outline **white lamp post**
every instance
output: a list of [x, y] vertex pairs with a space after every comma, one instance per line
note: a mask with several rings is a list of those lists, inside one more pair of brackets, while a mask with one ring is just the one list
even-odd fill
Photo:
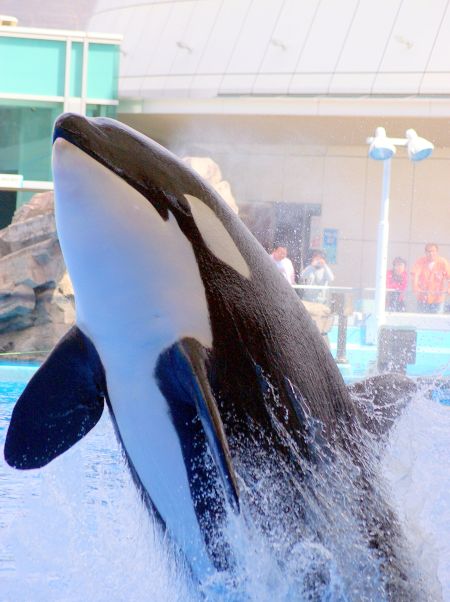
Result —
[[374, 137], [366, 139], [369, 145], [369, 157], [376, 160], [383, 161], [383, 172], [382, 193], [380, 213], [380, 219], [378, 227], [376, 272], [374, 316], [375, 320], [375, 333], [378, 334], [380, 326], [385, 322], [386, 281], [389, 229], [389, 203], [391, 168], [391, 160], [396, 151], [396, 146], [406, 146], [409, 158], [413, 161], [419, 161], [427, 158], [432, 152], [434, 147], [432, 143], [425, 139], [418, 136], [414, 129], [406, 130], [406, 138], [393, 138], [387, 137], [384, 127], [377, 127]]

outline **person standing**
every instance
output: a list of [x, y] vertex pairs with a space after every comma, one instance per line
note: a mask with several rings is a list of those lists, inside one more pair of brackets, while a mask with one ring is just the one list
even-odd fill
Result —
[[406, 311], [405, 300], [405, 294], [408, 284], [408, 274], [406, 268], [406, 261], [400, 257], [396, 257], [393, 262], [393, 268], [387, 271], [386, 286], [388, 290], [386, 297], [386, 311], [402, 312]]
[[280, 272], [287, 280], [291, 285], [295, 285], [295, 273], [293, 265], [291, 260], [287, 256], [287, 247], [279, 243], [275, 243], [274, 248], [271, 254], [271, 257]]
[[[310, 265], [307, 266], [301, 273], [301, 279], [304, 284], [314, 286], [327, 287], [334, 279], [334, 275], [328, 264], [327, 266], [325, 255], [323, 251], [318, 250], [313, 252]], [[323, 289], [305, 289], [303, 296], [303, 300], [314, 302], [324, 303], [327, 299], [327, 292]]]
[[416, 295], [417, 301], [417, 309], [419, 312], [432, 313], [442, 313], [445, 301], [445, 296], [447, 291], [450, 278], [450, 266], [446, 259], [438, 255], [439, 249], [438, 244], [432, 243], [427, 243], [425, 247], [425, 256], [418, 259], [415, 264], [412, 270], [413, 282], [413, 289]]

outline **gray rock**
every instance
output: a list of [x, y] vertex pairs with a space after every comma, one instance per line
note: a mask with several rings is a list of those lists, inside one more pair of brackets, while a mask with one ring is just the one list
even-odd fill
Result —
[[67, 273], [57, 237], [54, 216], [53, 192], [36, 194], [28, 203], [17, 210], [10, 226], [0, 231], [0, 358], [21, 360], [26, 359], [43, 359], [75, 321], [73, 289]]
[[22, 284], [17, 286], [10, 290], [6, 289], [0, 290], [0, 333], [10, 330], [25, 328], [32, 325], [33, 321], [31, 316], [36, 304], [36, 297], [33, 288]]
[[[57, 237], [54, 216], [53, 192], [35, 194], [31, 200], [16, 211], [11, 225], [0, 231], [0, 358], [21, 360], [28, 359], [43, 360], [75, 321], [75, 310], [73, 288], [67, 273]], [[233, 209], [238, 210], [227, 182], [223, 180], [218, 166], [209, 158], [191, 158], [184, 160], [198, 171], [218, 190]], [[303, 302], [322, 334], [328, 333], [333, 324], [333, 317], [329, 308], [321, 304]]]

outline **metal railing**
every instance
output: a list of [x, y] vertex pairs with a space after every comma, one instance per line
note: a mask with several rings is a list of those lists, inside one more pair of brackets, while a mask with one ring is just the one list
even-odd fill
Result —
[[[365, 288], [338, 286], [293, 285], [293, 287], [302, 300], [319, 302], [328, 307], [331, 312], [337, 317], [337, 335], [336, 360], [337, 364], [347, 364], [347, 330], [349, 325], [361, 327], [361, 338], [366, 343], [378, 345], [378, 333], [374, 317], [375, 301], [375, 288]], [[416, 329], [450, 331], [450, 295], [446, 295], [443, 311], [439, 313], [418, 312], [416, 300], [413, 291], [406, 291], [405, 296], [405, 311], [386, 311], [384, 323], [385, 327], [396, 329]], [[388, 293], [393, 291], [388, 289]]]

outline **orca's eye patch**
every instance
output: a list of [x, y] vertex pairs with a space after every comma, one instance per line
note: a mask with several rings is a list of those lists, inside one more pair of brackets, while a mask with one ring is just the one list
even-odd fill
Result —
[[189, 204], [192, 216], [199, 231], [207, 247], [216, 257], [246, 278], [250, 278], [250, 270], [244, 258], [230, 235], [221, 221], [211, 209], [202, 200], [190, 195], [184, 194]]

